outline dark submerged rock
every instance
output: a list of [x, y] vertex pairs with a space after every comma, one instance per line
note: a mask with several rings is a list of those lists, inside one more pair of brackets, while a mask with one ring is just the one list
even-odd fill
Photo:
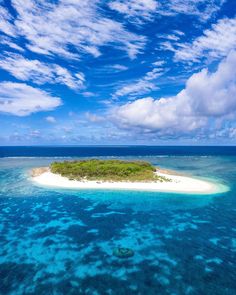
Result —
[[120, 247], [116, 247], [118, 248], [114, 248], [113, 253], [113, 255], [119, 258], [128, 258], [133, 256], [134, 255], [134, 251], [132, 249]]

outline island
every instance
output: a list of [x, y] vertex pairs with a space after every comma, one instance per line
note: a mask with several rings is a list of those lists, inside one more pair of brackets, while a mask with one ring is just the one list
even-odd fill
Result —
[[31, 175], [33, 181], [39, 185], [54, 187], [58, 187], [70, 189], [101, 189], [151, 191], [198, 194], [209, 194], [218, 193], [227, 190], [225, 186], [215, 182], [184, 175], [181, 174], [174, 171], [164, 170], [154, 166], [148, 162], [142, 161], [127, 161], [112, 159], [105, 160], [101, 159], [90, 159], [86, 160], [80, 160], [70, 161], [54, 162], [48, 167], [41, 167], [33, 169]]

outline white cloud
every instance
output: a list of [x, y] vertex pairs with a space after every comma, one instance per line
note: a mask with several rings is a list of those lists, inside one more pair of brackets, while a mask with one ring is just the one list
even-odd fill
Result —
[[176, 35], [180, 36], [184, 36], [185, 34], [185, 33], [179, 30], [173, 30], [173, 33]]
[[45, 118], [47, 122], [52, 123], [56, 123], [56, 121], [55, 117], [51, 116], [48, 116]]
[[158, 61], [152, 63], [152, 65], [156, 66], [157, 67], [163, 66], [165, 63], [166, 62], [162, 60], [158, 60]]
[[192, 131], [207, 125], [209, 119], [214, 120], [229, 118], [229, 114], [234, 117], [236, 110], [236, 51], [232, 51], [225, 60], [220, 63], [216, 72], [212, 73], [205, 69], [200, 72], [193, 75], [188, 79], [185, 89], [180, 92], [175, 96], [156, 100], [150, 97], [138, 100], [113, 109], [112, 116], [116, 123], [124, 127], [134, 127], [149, 130], [158, 131], [165, 134], [177, 132], [183, 133]]
[[41, 62], [38, 60], [31, 60], [27, 59], [20, 55], [16, 54], [10, 54], [5, 57], [0, 55], [0, 68], [1, 68], [11, 73], [15, 77], [20, 80], [25, 81], [29, 80], [37, 84], [50, 83], [54, 83], [63, 84], [72, 89], [77, 90], [83, 88], [85, 79], [83, 73], [77, 73], [73, 76], [67, 69], [55, 64], [50, 64]]
[[115, 0], [117, 1], [113, 1], [108, 4], [111, 9], [116, 11], [127, 16], [129, 18], [133, 18], [137, 21], [141, 19], [149, 20], [152, 18], [152, 14], [157, 10], [158, 5], [157, 1], [153, 0], [127, 0], [129, 1], [121, 0]]
[[[96, 57], [102, 54], [102, 46], [112, 46], [116, 48], [127, 52], [130, 58], [134, 58], [144, 49], [147, 39], [145, 36], [128, 31], [122, 22], [106, 17], [103, 11], [99, 0], [91, 1], [76, 0], [56, 1], [51, 2], [36, 0], [12, 0], [12, 5], [16, 13], [13, 15], [2, 6], [0, 4], [0, 30], [12, 38], [10, 45], [17, 47], [16, 40], [22, 36], [25, 41], [25, 47], [36, 53], [47, 55], [56, 55], [69, 58], [79, 58], [85, 53], [90, 54]], [[179, 14], [195, 15], [204, 20], [210, 18], [221, 6], [224, 0], [213, 0], [209, 1], [201, 0], [162, 0], [158, 1], [154, 0], [116, 0], [108, 2], [110, 8], [123, 14], [130, 19], [134, 19], [138, 24], [144, 20], [151, 20], [155, 15], [172, 16]], [[176, 35], [169, 35], [169, 38], [177, 38]]]
[[0, 112], [6, 113], [18, 116], [26, 116], [36, 112], [53, 110], [54, 109], [62, 104], [61, 98], [52, 96], [47, 92], [30, 86], [23, 83], [1, 82], [0, 85]]
[[96, 94], [92, 92], [88, 91], [83, 92], [81, 94], [85, 97], [91, 97], [96, 96]]
[[164, 68], [158, 67], [160, 68], [155, 68], [151, 71], [150, 71], [145, 75], [144, 79], [148, 81], [153, 80], [157, 78], [162, 75], [164, 70], [162, 69]]
[[[9, 13], [4, 18], [4, 25], [1, 29], [7, 34], [11, 36], [23, 36], [26, 41], [26, 47], [32, 51], [40, 54], [53, 55], [57, 55], [69, 58], [79, 58], [82, 54], [87, 53], [96, 57], [101, 54], [100, 47], [108, 45], [113, 46], [121, 50], [126, 51], [130, 58], [135, 58], [138, 53], [143, 49], [146, 41], [145, 37], [128, 31], [122, 23], [108, 18], [104, 16], [97, 0], [93, 1], [73, 0], [48, 2], [28, 0], [13, 0], [12, 4], [16, 12], [16, 17], [10, 16], [8, 17]], [[14, 22], [14, 35], [10, 29]], [[9, 17], [12, 17], [10, 22]], [[4, 9], [5, 15], [7, 13]]]
[[138, 24], [142, 23], [144, 19], [145, 20], [152, 20], [154, 16], [158, 14], [164, 16], [174, 16], [178, 14], [192, 15], [198, 17], [201, 21], [205, 21], [209, 19], [213, 14], [217, 12], [225, 1], [226, 0], [214, 0], [210, 1], [200, 0], [157, 0], [116, 0], [114, 1], [110, 1], [108, 5], [112, 9], [122, 14], [127, 18], [132, 21]]
[[164, 35], [163, 37], [168, 40], [178, 41], [180, 38], [178, 35], [172, 34], [166, 34], [168, 35]]
[[197, 38], [191, 43], [177, 43], [177, 50], [170, 46], [168, 49], [174, 51], [175, 51], [175, 59], [179, 61], [200, 61], [204, 55], [209, 57], [216, 58], [221, 58], [226, 56], [231, 50], [236, 48], [236, 18], [231, 19], [225, 18], [220, 20], [215, 24], [213, 25], [211, 29], [208, 29], [203, 32], [203, 35]]
[[11, 38], [7, 37], [9, 36], [2, 36], [4, 35], [0, 36], [1, 40], [0, 38], [0, 43], [6, 45], [11, 48], [18, 51], [22, 52], [25, 50], [22, 47], [12, 41]]
[[115, 92], [114, 97], [117, 97], [131, 95], [141, 95], [151, 91], [152, 90], [156, 88], [155, 84], [146, 80], [140, 80], [134, 83], [128, 84], [122, 87]]
[[172, 16], [177, 14], [181, 14], [190, 15], [198, 17], [201, 21], [205, 21], [209, 19], [213, 15], [217, 12], [225, 1], [226, 0], [214, 0], [210, 1], [200, 0], [173, 0], [165, 1], [167, 0], [162, 0], [161, 3], [160, 14], [168, 16]]
[[15, 36], [16, 32], [15, 33], [15, 29], [11, 22], [12, 18], [10, 14], [8, 12], [4, 7], [0, 6], [0, 31], [1, 31], [6, 34], [10, 36]]
[[128, 67], [120, 64], [116, 64], [109, 66], [109, 68], [119, 71], [124, 71], [128, 69]]
[[[146, 73], [146, 75], [140, 79], [139, 79], [134, 82], [125, 85], [120, 88], [114, 93], [113, 98], [116, 98], [122, 96], [128, 96], [141, 95], [149, 92], [153, 90], [159, 88], [153, 83], [153, 79], [154, 80], [163, 74], [164, 70], [163, 68], [159, 67], [157, 67]], [[164, 64], [162, 63], [158, 63], [158, 65]], [[156, 63], [152, 64], [156, 66]]]

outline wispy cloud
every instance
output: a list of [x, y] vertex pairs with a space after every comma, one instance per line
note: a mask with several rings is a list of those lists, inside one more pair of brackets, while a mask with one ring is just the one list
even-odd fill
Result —
[[3, 45], [7, 45], [9, 48], [22, 52], [25, 50], [22, 47], [17, 44], [13, 42], [11, 38], [7, 36], [0, 36], [0, 44]]
[[152, 65], [157, 67], [161, 67], [162, 66], [166, 63], [165, 62], [164, 60], [158, 60], [154, 62], [153, 61]]
[[20, 55], [16, 54], [5, 54], [5, 56], [0, 56], [0, 68], [1, 68], [7, 71], [12, 75], [18, 79], [24, 81], [31, 81], [36, 84], [53, 83], [63, 84], [72, 89], [77, 90], [83, 88], [85, 79], [83, 73], [79, 73], [71, 74], [67, 69], [60, 66], [56, 64], [52, 64], [44, 63], [38, 60], [31, 60], [27, 59]]
[[122, 96], [128, 96], [141, 95], [151, 91], [156, 88], [156, 85], [153, 83], [147, 80], [143, 79], [143, 80], [141, 79], [136, 82], [128, 84], [122, 87], [116, 91], [113, 97], [116, 98]]
[[225, 0], [214, 0], [210, 1], [200, 0], [168, 0], [170, 1], [162, 0], [115, 0], [108, 3], [109, 7], [114, 10], [122, 14], [129, 20], [132, 22], [139, 24], [144, 21], [149, 21], [153, 19], [155, 15], [168, 16], [174, 16], [178, 14], [190, 15], [196, 17], [202, 21], [206, 21], [207, 20], [220, 9]]
[[0, 6], [0, 30], [4, 33], [12, 37], [16, 35], [15, 27], [14, 26], [11, 22], [13, 18], [12, 17], [4, 7]]
[[128, 67], [120, 64], [115, 64], [108, 67], [111, 69], [113, 69], [117, 71], [124, 71], [128, 69]]
[[127, 83], [121, 87], [114, 93], [113, 98], [115, 98], [123, 96], [131, 96], [142, 95], [147, 93], [155, 89], [159, 89], [154, 81], [156, 79], [164, 73], [166, 71], [160, 66], [164, 64], [162, 63], [164, 62], [160, 61], [152, 64], [155, 66], [157, 65], [160, 67], [155, 67], [155, 68], [148, 72], [147, 72], [145, 76], [137, 80], [130, 83]]
[[138, 20], [139, 24], [142, 20], [149, 20], [152, 18], [153, 14], [157, 9], [159, 3], [155, 0], [127, 0], [129, 1], [121, 0], [114, 0], [116, 1], [112, 1], [108, 4], [111, 9], [123, 14], [128, 18], [132, 20], [133, 19], [136, 23]]
[[47, 116], [45, 119], [47, 122], [52, 123], [56, 123], [56, 121], [55, 117], [51, 116]]
[[178, 43], [173, 46], [169, 44], [169, 48], [166, 48], [175, 52], [175, 59], [178, 61], [192, 61], [196, 62], [201, 61], [203, 56], [209, 57], [214, 59], [223, 57], [227, 55], [231, 50], [236, 48], [236, 18], [231, 19], [225, 18], [220, 20], [209, 29], [205, 30], [202, 35], [197, 38], [191, 43]]
[[173, 16], [171, 15], [181, 14], [190, 15], [198, 17], [201, 21], [205, 21], [209, 19], [214, 14], [217, 12], [225, 1], [226, 0], [214, 0], [210, 1], [200, 0], [172, 0], [168, 1], [162, 0], [161, 2], [162, 4], [160, 12], [162, 15]]
[[16, 17], [11, 16], [5, 9], [1, 8], [0, 13], [4, 14], [2, 18], [3, 23], [0, 29], [10, 36], [21, 36], [25, 38], [27, 48], [36, 53], [48, 55], [56, 55], [71, 58], [78, 58], [85, 53], [93, 55], [95, 57], [101, 55], [100, 48], [105, 45], [113, 46], [121, 50], [126, 51], [130, 58], [135, 58], [138, 53], [143, 49], [146, 41], [145, 37], [128, 31], [120, 22], [105, 17], [98, 5], [99, 1], [87, 1], [79, 0], [75, 1], [71, 0], [70, 1], [48, 2], [26, 0], [13, 0], [12, 4], [16, 12]]
[[96, 94], [92, 92], [88, 91], [85, 91], [81, 93], [84, 97], [89, 97], [87, 98], [92, 97], [96, 96]]
[[54, 109], [62, 104], [61, 98], [52, 96], [47, 92], [30, 86], [23, 83], [1, 82], [0, 85], [0, 112], [6, 113], [18, 116], [26, 116], [36, 112], [53, 110]]

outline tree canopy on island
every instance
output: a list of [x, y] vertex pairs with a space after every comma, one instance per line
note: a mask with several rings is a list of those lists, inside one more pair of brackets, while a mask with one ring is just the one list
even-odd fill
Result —
[[87, 160], [66, 161], [62, 162], [53, 162], [50, 167], [51, 172], [54, 173], [59, 174], [72, 180], [86, 180], [109, 181], [167, 181], [166, 177], [162, 177], [155, 174], [156, 168], [148, 162], [140, 161], [134, 161], [110, 160], [91, 159]]

